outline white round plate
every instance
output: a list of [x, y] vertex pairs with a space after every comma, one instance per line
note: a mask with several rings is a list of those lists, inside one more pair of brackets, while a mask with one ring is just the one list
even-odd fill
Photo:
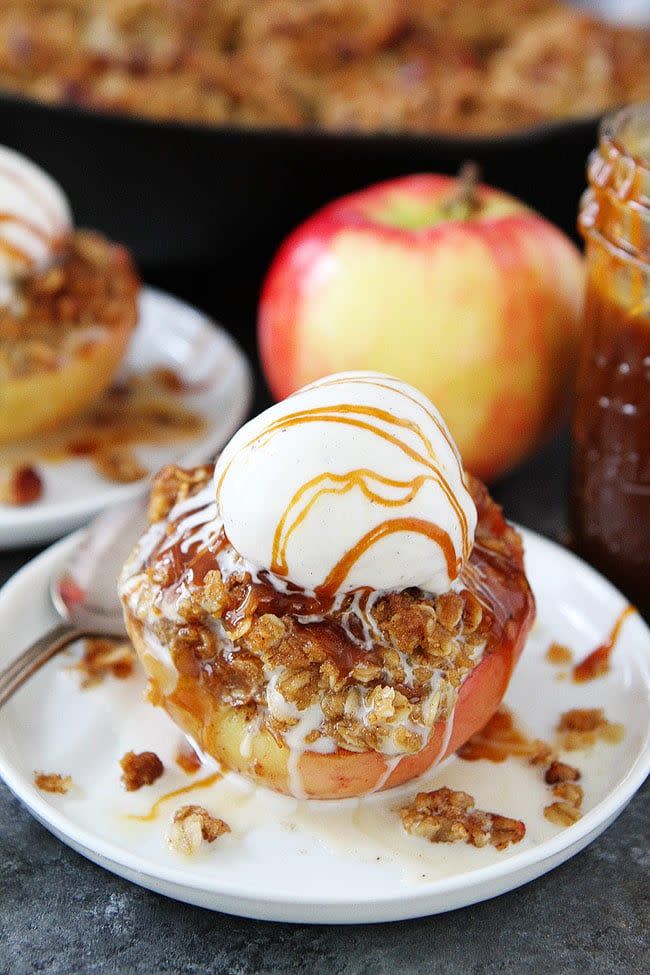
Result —
[[[142, 701], [142, 678], [108, 679], [100, 686], [82, 691], [70, 656], [57, 658], [38, 674], [0, 711], [0, 775], [42, 824], [83, 855], [138, 884], [186, 902], [248, 917], [297, 922], [381, 922], [447, 911], [500, 894], [536, 878], [580, 851], [612, 822], [644, 780], [649, 770], [650, 631], [637, 614], [626, 617], [608, 675], [581, 685], [559, 677], [544, 655], [552, 639], [570, 645], [578, 658], [600, 643], [625, 605], [623, 597], [591, 568], [553, 543], [525, 531], [528, 572], [538, 600], [539, 618], [509, 689], [507, 701], [529, 732], [549, 739], [561, 712], [572, 707], [604, 707], [607, 719], [624, 722], [625, 736], [617, 746], [600, 742], [590, 751], [570, 753], [569, 761], [581, 768], [585, 797], [583, 818], [567, 829], [554, 826], [542, 816], [542, 807], [553, 800], [539, 770], [514, 758], [500, 764], [452, 759], [414, 784], [361, 800], [302, 802], [255, 787], [235, 775], [165, 800], [157, 817], [147, 823], [129, 817], [147, 812], [156, 798], [205, 778], [215, 769], [208, 766], [189, 778], [173, 761], [181, 737], [163, 712]], [[479, 807], [523, 819], [528, 830], [523, 841], [503, 852], [461, 844], [433, 845], [403, 833], [397, 811], [416, 791], [444, 786], [470, 791]], [[0, 593], [1, 666], [56, 620], [47, 598], [47, 580], [75, 544], [74, 536], [55, 545], [18, 573]], [[166, 835], [174, 810], [187, 802], [200, 804], [229, 823], [233, 831], [187, 859], [167, 847]], [[166, 772], [154, 785], [129, 794], [120, 788], [118, 759], [129, 750], [155, 750], [163, 760]], [[43, 793], [34, 787], [34, 770], [71, 775], [75, 784], [66, 796]]]
[[[202, 312], [163, 292], [147, 287], [141, 293], [139, 319], [121, 375], [147, 371], [159, 366], [172, 368], [188, 384], [198, 388], [182, 396], [182, 403], [206, 417], [208, 424], [204, 435], [190, 443], [161, 447], [138, 446], [135, 453], [153, 472], [167, 463], [176, 462], [188, 466], [205, 462], [214, 456], [246, 417], [251, 402], [252, 384], [250, 369], [243, 353], [231, 337]], [[50, 541], [78, 527], [109, 506], [147, 492], [148, 480], [122, 485], [109, 483], [98, 475], [86, 459], [73, 459], [63, 462], [38, 464], [45, 484], [43, 497], [34, 504], [20, 508], [0, 504], [0, 548], [11, 548]]]

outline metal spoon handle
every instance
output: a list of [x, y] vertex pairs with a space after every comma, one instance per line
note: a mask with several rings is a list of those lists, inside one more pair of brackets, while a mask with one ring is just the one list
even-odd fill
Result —
[[95, 634], [67, 623], [61, 623], [54, 627], [28, 647], [6, 668], [0, 674], [0, 708], [23, 683], [44, 664], [59, 652], [77, 639]]

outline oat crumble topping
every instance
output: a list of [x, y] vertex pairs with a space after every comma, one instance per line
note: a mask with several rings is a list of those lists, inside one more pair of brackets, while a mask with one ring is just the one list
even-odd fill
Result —
[[121, 779], [125, 789], [130, 792], [138, 790], [144, 786], [153, 784], [164, 773], [164, 765], [156, 753], [152, 751], [146, 751], [139, 753], [128, 751], [120, 760], [120, 765], [123, 771]]
[[569, 647], [563, 644], [557, 642], [553, 642], [549, 646], [546, 652], [546, 660], [553, 665], [558, 666], [567, 665], [571, 663], [573, 659], [573, 654]]
[[96, 472], [113, 483], [119, 483], [123, 484], [135, 482], [147, 476], [149, 472], [148, 468], [139, 462], [133, 451], [128, 446], [118, 446], [96, 453], [91, 459]]
[[576, 782], [581, 776], [579, 770], [565, 763], [555, 760], [553, 760], [547, 769], [544, 777], [547, 784], [554, 785], [560, 783]]
[[70, 236], [56, 266], [27, 278], [21, 284], [16, 308], [0, 307], [0, 381], [31, 376], [39, 373], [53, 371], [75, 356], [81, 356], [107, 331], [117, 328], [133, 328], [137, 319], [136, 298], [140, 285], [127, 249], [110, 242], [95, 232], [77, 231]]
[[603, 709], [572, 709], [562, 714], [557, 728], [559, 741], [564, 749], [568, 751], [584, 750], [593, 746], [598, 739], [611, 744], [617, 744], [622, 740], [624, 733], [624, 728], [621, 723], [607, 721]]
[[34, 774], [34, 780], [35, 784], [40, 790], [56, 794], [66, 794], [72, 786], [73, 783], [71, 775], [63, 775], [56, 773], [48, 773], [38, 772]]
[[183, 855], [190, 856], [197, 853], [203, 842], [211, 843], [221, 836], [230, 832], [230, 827], [222, 820], [211, 815], [205, 808], [198, 805], [185, 805], [175, 812], [169, 834], [168, 841], [173, 850]]
[[622, 739], [624, 731], [622, 724], [608, 722], [602, 709], [572, 709], [562, 714], [557, 726], [557, 747], [538, 739], [530, 739], [516, 726], [512, 714], [503, 705], [484, 728], [472, 737], [458, 752], [459, 757], [469, 760], [488, 759], [499, 763], [510, 756], [528, 759], [529, 763], [544, 770], [544, 782], [549, 785], [556, 800], [544, 808], [544, 816], [549, 822], [562, 827], [570, 826], [580, 818], [584, 792], [577, 783], [581, 778], [580, 770], [558, 759], [558, 749], [569, 751], [589, 748], [599, 739], [614, 744]]
[[212, 475], [213, 469], [212, 465], [204, 465], [189, 470], [169, 465], [162, 468], [156, 475], [151, 492], [148, 511], [148, 518], [150, 525], [165, 520], [175, 505], [181, 503], [208, 483]]
[[474, 797], [466, 793], [444, 787], [434, 791], [418, 793], [412, 803], [402, 808], [400, 813], [405, 830], [411, 834], [423, 837], [433, 843], [449, 843], [461, 841], [477, 847], [483, 847], [489, 844], [500, 850], [523, 839], [526, 831], [523, 821], [476, 809]]
[[[472, 737], [458, 752], [459, 757], [468, 760], [486, 759], [500, 763], [510, 756], [528, 760], [529, 764], [543, 770], [545, 783], [553, 787], [552, 792], [557, 800], [544, 808], [544, 817], [555, 825], [568, 826], [580, 819], [580, 809], [583, 799], [583, 789], [575, 783], [582, 777], [578, 769], [557, 759], [557, 748], [540, 739], [531, 739], [517, 726], [511, 712], [502, 706], [484, 728]], [[569, 722], [580, 719], [568, 717]], [[566, 712], [570, 717], [575, 712]]]
[[547, 820], [555, 825], [566, 827], [572, 825], [581, 818], [581, 808], [584, 796], [582, 788], [573, 782], [560, 780], [554, 787], [552, 791], [557, 800], [544, 808], [544, 815]]

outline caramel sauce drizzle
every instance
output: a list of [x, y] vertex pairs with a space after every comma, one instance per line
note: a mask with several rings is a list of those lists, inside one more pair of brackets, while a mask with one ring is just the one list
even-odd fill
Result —
[[[28, 267], [30, 260], [29, 255], [24, 249], [13, 243], [0, 237], [0, 249], [5, 255], [18, 261]], [[21, 220], [14, 215], [10, 214], [0, 213], [0, 223], [5, 222], [15, 223], [25, 227], [31, 231], [32, 227], [25, 221]], [[39, 234], [43, 240], [45, 236]]]
[[438, 416], [423, 403], [401, 388], [395, 387], [368, 376], [361, 376], [351, 380], [342, 378], [332, 379], [320, 384], [323, 388], [350, 382], [357, 384], [368, 385], [383, 389], [401, 396], [420, 408], [434, 424], [460, 463], [461, 459], [456, 445]]
[[611, 656], [625, 621], [631, 614], [636, 612], [636, 608], [630, 604], [624, 609], [616, 620], [606, 640], [575, 666], [573, 670], [573, 681], [577, 683], [587, 682], [601, 676], [609, 670]]
[[[415, 531], [436, 541], [442, 549], [450, 576], [455, 577], [459, 567], [469, 554], [469, 527], [463, 508], [438, 465], [434, 448], [417, 423], [375, 407], [342, 403], [299, 411], [273, 421], [258, 435], [246, 443], [241, 450], [256, 444], [263, 445], [276, 433], [287, 428], [308, 423], [336, 423], [368, 431], [396, 447], [409, 458], [432, 472], [408, 482], [392, 481], [375, 472], [364, 469], [341, 475], [325, 472], [302, 486], [290, 500], [276, 528], [272, 556], [272, 571], [281, 577], [288, 574], [286, 551], [290, 537], [304, 519], [319, 497], [326, 493], [345, 493], [357, 485], [373, 502], [389, 507], [407, 503], [428, 479], [439, 485], [457, 517], [461, 528], [462, 556], [457, 561], [453, 543], [448, 533], [424, 519], [408, 518], [387, 520], [360, 539], [343, 557], [316, 590], [323, 595], [331, 595], [343, 582], [353, 566], [369, 547], [381, 538], [398, 531]], [[383, 498], [368, 487], [367, 479], [373, 479], [388, 486], [403, 487], [409, 492], [403, 501]], [[420, 441], [424, 452], [420, 452], [393, 433], [375, 424], [372, 420], [409, 431]], [[287, 526], [294, 510], [308, 493], [327, 481], [334, 482], [334, 486], [321, 488]], [[232, 463], [232, 459], [220, 476], [216, 490], [218, 502], [225, 477]], [[439, 420], [427, 412], [440, 429]], [[442, 430], [443, 435], [449, 444], [448, 435]]]
[[128, 819], [141, 822], [150, 822], [156, 819], [162, 805], [171, 799], [202, 788], [208, 788], [224, 776], [219, 770], [203, 778], [165, 794], [155, 801], [148, 813], [142, 814], [129, 814]]
[[48, 234], [32, 222], [26, 219], [18, 217], [16, 214], [6, 211], [0, 211], [0, 223], [18, 223], [26, 229], [32, 234], [45, 242], [48, 238]]
[[[57, 221], [56, 215], [48, 206], [31, 182], [22, 178], [19, 174], [10, 169], [0, 167], [0, 172], [7, 178], [22, 188], [41, 208], [47, 215], [48, 220], [55, 225]], [[40, 237], [42, 241], [47, 241], [49, 235], [45, 233], [28, 221], [15, 214], [7, 213], [0, 213], [0, 222], [13, 222], [22, 226], [35, 236]], [[0, 237], [0, 250], [8, 256], [17, 260], [29, 267], [30, 261], [30, 255], [20, 247]]]
[[[339, 476], [328, 472], [317, 476], [302, 486], [292, 499], [277, 526], [273, 545], [271, 571], [278, 575], [284, 576], [288, 574], [286, 551], [291, 537], [321, 497], [328, 494], [345, 494], [357, 487], [370, 501], [385, 507], [401, 507], [414, 499], [422, 486], [428, 482], [438, 482], [433, 475], [420, 475], [409, 481], [401, 481], [385, 477], [367, 469], [358, 469]], [[457, 574], [460, 564], [456, 557], [454, 548], [446, 532], [440, 532], [443, 550], [447, 564], [450, 577]], [[367, 482], [373, 480], [377, 481], [383, 485], [406, 490], [406, 495], [402, 498], [393, 499], [384, 497], [374, 492]], [[298, 507], [303, 497], [316, 488], [318, 488], [291, 524], [287, 525], [292, 509]], [[335, 482], [329, 486], [318, 487], [325, 482]], [[383, 522], [385, 526], [393, 522]], [[394, 531], [403, 530], [395, 527]], [[408, 519], [413, 522], [420, 520]]]
[[38, 190], [34, 185], [32, 181], [27, 180], [17, 172], [10, 168], [0, 166], [0, 172], [10, 180], [19, 186], [36, 202], [43, 212], [45, 212], [50, 223], [56, 224], [58, 219], [56, 212], [50, 208], [46, 199]]
[[442, 549], [445, 559], [449, 576], [453, 579], [457, 569], [457, 562], [454, 548], [447, 533], [436, 525], [423, 519], [407, 517], [382, 522], [363, 536], [342, 558], [333, 568], [323, 583], [316, 588], [316, 594], [320, 597], [331, 598], [339, 589], [353, 566], [366, 551], [383, 538], [398, 532], [409, 532], [418, 533], [435, 541]]

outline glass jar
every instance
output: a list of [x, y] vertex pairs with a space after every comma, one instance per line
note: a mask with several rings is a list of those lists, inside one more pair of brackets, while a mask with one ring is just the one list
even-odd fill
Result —
[[650, 609], [650, 103], [630, 106], [602, 123], [598, 148], [591, 154], [587, 168], [589, 185], [581, 201], [578, 225], [586, 244], [587, 280], [584, 332], [578, 370], [571, 461], [570, 525], [574, 548], [612, 580], [642, 609]]

